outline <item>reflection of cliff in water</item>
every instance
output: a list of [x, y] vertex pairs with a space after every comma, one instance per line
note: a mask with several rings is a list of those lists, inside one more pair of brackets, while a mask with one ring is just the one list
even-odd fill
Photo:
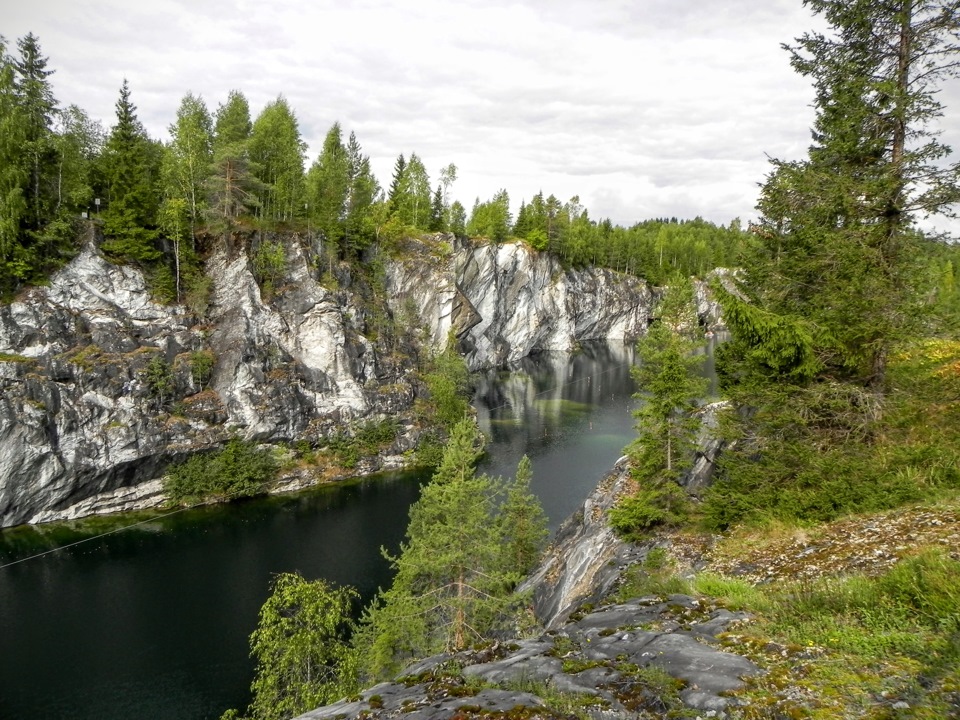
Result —
[[585, 343], [580, 351], [571, 354], [555, 352], [525, 358], [510, 371], [489, 371], [478, 378], [474, 400], [481, 428], [499, 446], [506, 444], [525, 448], [529, 454], [556, 441], [556, 433], [568, 433], [580, 425], [590, 426], [590, 410], [634, 392], [630, 371], [635, 352], [629, 344]]

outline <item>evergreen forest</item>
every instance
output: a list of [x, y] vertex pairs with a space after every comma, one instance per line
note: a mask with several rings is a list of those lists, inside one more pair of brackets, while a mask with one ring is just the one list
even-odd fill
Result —
[[[308, 157], [294, 109], [281, 95], [254, 116], [242, 91], [234, 90], [214, 109], [189, 92], [172, 112], [167, 143], [150, 137], [136, 116], [135, 89], [123, 82], [109, 129], [74, 105], [63, 109], [53, 95], [47, 59], [33, 34], [0, 47], [0, 294], [5, 300], [44, 279], [78, 252], [78, 222], [84, 212], [103, 224], [103, 252], [115, 262], [136, 264], [148, 274], [158, 300], [202, 305], [206, 255], [257, 230], [316, 237], [326, 262], [370, 265], [379, 253], [402, 254], [406, 237], [446, 232], [494, 243], [522, 242], [573, 267], [602, 266], [667, 286], [648, 334], [639, 341], [637, 439], [627, 448], [633, 489], [610, 514], [611, 525], [630, 543], [682, 538], [718, 543], [714, 558], [777, 547], [782, 538], [831, 533], [832, 523], [916, 507], [955, 514], [960, 508], [960, 250], [956, 240], [925, 231], [927, 218], [952, 215], [960, 198], [960, 168], [937, 134], [941, 89], [960, 69], [960, 0], [803, 0], [830, 30], [804, 34], [786, 47], [793, 67], [815, 90], [809, 152], [800, 160], [774, 159], [759, 186], [758, 220], [748, 226], [659, 217], [623, 227], [590, 215], [579, 199], [538, 194], [514, 206], [506, 188], [468, 208], [451, 196], [459, 170], [450, 162], [432, 178], [417, 152], [399, 153], [389, 182], [380, 184], [356, 135], [334, 123], [315, 158]], [[536, 565], [546, 534], [542, 513], [529, 489], [529, 459], [506, 481], [475, 473], [484, 442], [463, 399], [467, 372], [452, 348], [435, 367], [435, 397], [449, 438], [432, 447], [436, 472], [411, 511], [406, 540], [390, 561], [396, 578], [354, 622], [355, 591], [287, 574], [278, 576], [250, 642], [257, 669], [247, 718], [287, 718], [393, 676], [413, 660], [522, 633], [528, 599], [515, 593], [522, 577]], [[777, 584], [672, 570], [664, 555], [649, 554], [618, 598], [694, 593], [722, 608], [749, 611], [757, 622], [731, 640], [770, 672], [744, 693], [759, 717], [954, 717], [960, 706], [960, 562], [955, 545], [933, 543], [874, 573], [852, 566], [832, 577], [771, 576]], [[693, 310], [691, 277], [708, 278], [731, 336], [717, 353], [722, 406], [715, 431], [724, 444], [712, 486], [692, 494], [682, 487], [700, 437], [705, 392], [694, 353], [704, 337]], [[264, 242], [252, 260], [261, 283], [269, 283], [284, 250]], [[208, 468], [183, 466], [182, 475], [209, 476]], [[895, 697], [913, 714], [896, 714]], [[773, 551], [756, 564], [779, 563]]]

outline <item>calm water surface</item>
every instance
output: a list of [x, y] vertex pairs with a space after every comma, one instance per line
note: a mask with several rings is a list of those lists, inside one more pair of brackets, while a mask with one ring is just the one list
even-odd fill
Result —
[[[78, 720], [218, 718], [227, 707], [245, 707], [253, 666], [248, 656], [248, 640], [273, 574], [291, 570], [357, 587], [365, 599], [391, 580], [379, 547], [396, 548], [404, 535], [409, 505], [417, 499], [424, 475], [406, 473], [358, 481], [334, 487], [184, 512], [0, 570], [0, 718], [52, 718]], [[515, 373], [490, 373], [481, 379], [475, 400], [481, 425], [491, 439], [482, 470], [493, 475], [511, 475], [524, 452], [533, 461], [533, 488], [541, 498], [553, 529], [576, 508], [616, 459], [632, 436], [631, 350], [622, 347], [590, 346], [572, 357], [546, 356], [524, 362]], [[0, 532], [0, 564], [82, 537], [76, 528], [58, 526]]]

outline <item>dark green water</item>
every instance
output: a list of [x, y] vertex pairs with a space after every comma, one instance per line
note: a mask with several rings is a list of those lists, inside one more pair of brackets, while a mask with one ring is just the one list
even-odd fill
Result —
[[[185, 512], [0, 570], [0, 718], [52, 718], [78, 720], [218, 718], [225, 708], [245, 706], [252, 670], [247, 641], [274, 573], [297, 570], [308, 577], [321, 577], [357, 587], [366, 599], [390, 578], [379, 547], [395, 549], [404, 535], [408, 509], [426, 478], [410, 473], [359, 481], [339, 486]], [[532, 457], [535, 486], [554, 528], [579, 505], [621, 453], [632, 434], [630, 358], [627, 350], [591, 345], [572, 358], [541, 358], [526, 362], [516, 374], [491, 374], [483, 380], [476, 399], [481, 425], [491, 438], [483, 471], [496, 475], [511, 475], [524, 452]], [[0, 533], [0, 565], [84, 536], [63, 524], [39, 531], [24, 529]]]

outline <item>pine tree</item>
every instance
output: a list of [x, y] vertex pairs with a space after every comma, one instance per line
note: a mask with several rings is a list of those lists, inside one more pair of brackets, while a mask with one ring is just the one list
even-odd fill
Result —
[[250, 159], [249, 146], [252, 127], [248, 101], [240, 91], [231, 90], [226, 104], [220, 104], [215, 114], [213, 137], [213, 161], [204, 188], [207, 201], [206, 219], [214, 230], [221, 233], [228, 239], [236, 221], [241, 215], [251, 212], [258, 206], [261, 184], [254, 174], [254, 166]]
[[224, 151], [226, 147], [246, 143], [250, 138], [252, 126], [249, 104], [243, 93], [237, 90], [230, 90], [227, 102], [219, 105], [215, 114], [215, 119], [213, 149], [215, 153]]
[[502, 536], [506, 571], [518, 577], [524, 576], [536, 567], [546, 540], [549, 534], [546, 517], [538, 499], [530, 490], [530, 483], [532, 479], [532, 468], [529, 458], [524, 454], [518, 465], [514, 480], [507, 485], [506, 498], [500, 510], [500, 529]]
[[129, 83], [124, 79], [116, 106], [117, 123], [112, 129], [106, 145], [103, 161], [104, 173], [108, 189], [107, 205], [104, 220], [107, 237], [103, 245], [103, 250], [118, 259], [147, 262], [159, 259], [160, 253], [154, 245], [159, 198], [159, 182], [161, 150], [148, 137], [136, 114], [136, 106], [131, 102]]
[[423, 488], [420, 500], [411, 507], [407, 538], [398, 556], [391, 559], [397, 575], [391, 588], [383, 593], [366, 613], [356, 643], [360, 651], [362, 667], [369, 678], [385, 678], [396, 672], [409, 660], [446, 650], [456, 651], [487, 635], [504, 621], [512, 601], [509, 591], [512, 576], [504, 570], [495, 507], [497, 485], [487, 476], [476, 477], [473, 468], [479, 452], [480, 437], [471, 419], [463, 421], [454, 428], [443, 460], [432, 482]]

